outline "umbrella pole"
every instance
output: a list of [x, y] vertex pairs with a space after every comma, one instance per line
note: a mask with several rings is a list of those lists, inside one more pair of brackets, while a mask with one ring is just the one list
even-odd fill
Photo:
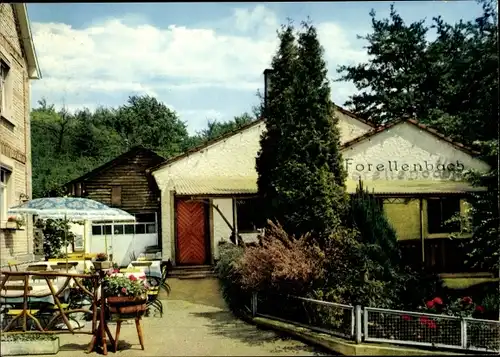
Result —
[[66, 272], [68, 272], [68, 263], [69, 265], [68, 258], [68, 250], [67, 233], [67, 218], [65, 213], [64, 220], [64, 234], [65, 234], [64, 238], [66, 250]]
[[84, 229], [83, 240], [84, 238], [83, 244], [84, 256], [83, 254], [84, 265], [85, 267], [86, 253], [86, 248], [87, 230], [87, 226], [88, 220], [84, 220]]

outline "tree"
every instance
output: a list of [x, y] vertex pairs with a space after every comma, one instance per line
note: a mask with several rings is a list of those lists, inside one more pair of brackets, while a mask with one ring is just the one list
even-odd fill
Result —
[[334, 117], [330, 99], [330, 90], [326, 74], [326, 65], [323, 59], [323, 50], [318, 40], [316, 30], [311, 24], [305, 22], [296, 42], [293, 25], [284, 26], [278, 34], [280, 44], [272, 63], [274, 71], [265, 108], [266, 131], [261, 138], [261, 149], [258, 154], [256, 165], [258, 176], [258, 187], [264, 209], [268, 218], [277, 220], [287, 232], [298, 237], [310, 233], [324, 240], [332, 230], [339, 225], [346, 209], [347, 197], [345, 190], [345, 176], [340, 151], [340, 135], [337, 126], [338, 119]]
[[406, 25], [392, 5], [389, 19], [379, 20], [375, 18], [375, 12], [371, 11], [373, 33], [360, 37], [368, 42], [367, 51], [371, 58], [368, 62], [352, 66], [341, 66], [337, 71], [342, 75], [339, 79], [353, 82], [360, 92], [350, 97], [346, 104], [357, 114], [377, 124], [403, 118], [414, 118], [459, 141], [470, 144], [477, 140], [491, 140], [496, 136], [498, 121], [498, 42], [497, 17], [494, 2], [490, 0], [480, 1], [483, 7], [483, 15], [474, 21], [460, 21], [453, 25], [445, 23], [441, 17], [434, 18], [430, 29], [434, 30], [437, 36], [435, 40], [429, 42], [426, 37], [429, 31], [422, 20]]
[[204, 140], [208, 141], [214, 139], [223, 135], [227, 133], [238, 129], [250, 123], [256, 119], [247, 113], [243, 113], [242, 115], [234, 117], [234, 119], [226, 122], [221, 122], [214, 120], [209, 120], [207, 129], [203, 129], [198, 135]]
[[387, 219], [380, 204], [377, 199], [364, 188], [361, 180], [355, 194], [350, 197], [350, 210], [349, 214], [350, 222], [350, 226], [358, 231], [362, 243], [366, 244], [369, 249], [371, 258], [379, 262], [386, 270], [385, 278], [391, 278], [390, 271], [400, 263], [400, 253], [397, 241], [396, 232]]
[[122, 143], [125, 152], [134, 146], [141, 145], [152, 150], [156, 151], [161, 155], [168, 158], [182, 151], [182, 143], [188, 136], [186, 125], [178, 118], [177, 114], [155, 98], [147, 95], [145, 96], [130, 96], [126, 104], [118, 108], [110, 124], [122, 138]]

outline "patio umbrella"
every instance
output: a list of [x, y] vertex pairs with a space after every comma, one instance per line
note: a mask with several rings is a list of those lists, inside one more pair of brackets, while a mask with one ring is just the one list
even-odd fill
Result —
[[[124, 221], [135, 221], [135, 217], [127, 212], [116, 208], [112, 208], [99, 202], [90, 199], [73, 197], [57, 197], [53, 198], [44, 198], [34, 199], [13, 207], [8, 210], [8, 214], [28, 214], [37, 215], [43, 219], [51, 218], [52, 219], [79, 220], [101, 220]], [[66, 259], [68, 263], [67, 248], [67, 230], [65, 227]], [[106, 252], [107, 250], [107, 237], [105, 236]], [[84, 237], [84, 246], [86, 241]], [[85, 245], [84, 247], [84, 255], [85, 253]]]

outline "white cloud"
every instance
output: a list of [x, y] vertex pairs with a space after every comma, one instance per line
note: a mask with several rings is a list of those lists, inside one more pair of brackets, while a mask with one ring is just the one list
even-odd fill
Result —
[[[173, 24], [164, 29], [147, 24], [140, 16], [127, 15], [124, 19], [107, 19], [99, 23], [93, 22], [86, 28], [75, 28], [63, 23], [32, 23], [34, 40], [44, 78], [34, 83], [35, 94], [49, 98], [66, 96], [68, 105], [77, 106], [79, 102], [88, 103], [90, 95], [98, 96], [120, 93], [125, 96], [131, 93], [141, 93], [156, 96], [161, 92], [170, 91], [220, 88], [255, 91], [263, 86], [262, 71], [268, 67], [277, 45], [276, 30], [285, 19], [278, 19], [276, 15], [262, 4], [250, 9], [234, 9], [231, 17], [213, 22], [213, 26], [184, 27]], [[354, 46], [349, 37], [355, 31], [343, 28], [333, 22], [316, 24], [330, 69], [330, 77], [336, 77], [334, 69], [339, 65], [363, 60], [366, 56], [360, 45]], [[337, 88], [340, 97], [343, 84], [334, 83], [334, 99]], [[211, 103], [203, 103], [201, 107], [207, 107]], [[169, 103], [168, 98], [158, 98]], [[186, 112], [190, 108], [181, 108]]]

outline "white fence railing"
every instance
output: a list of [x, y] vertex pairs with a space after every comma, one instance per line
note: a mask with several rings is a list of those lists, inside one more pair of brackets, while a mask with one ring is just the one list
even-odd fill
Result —
[[264, 296], [254, 293], [252, 300], [252, 312], [254, 316], [262, 316], [287, 322], [306, 327], [316, 331], [343, 337], [361, 343], [361, 341], [436, 348], [487, 352], [500, 352], [500, 322], [496, 321], [432, 314], [376, 308], [346, 305], [293, 296]]

